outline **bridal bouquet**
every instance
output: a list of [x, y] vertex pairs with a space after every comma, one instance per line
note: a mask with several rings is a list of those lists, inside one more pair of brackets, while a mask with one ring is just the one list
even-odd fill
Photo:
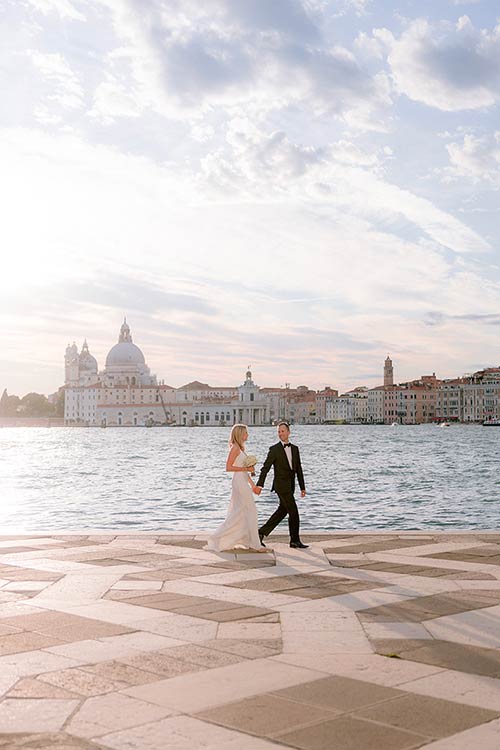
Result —
[[[257, 458], [253, 455], [249, 455], [245, 457], [244, 462], [244, 466], [247, 468], [254, 467], [257, 463]], [[251, 472], [253, 476], [255, 474], [255, 470]]]

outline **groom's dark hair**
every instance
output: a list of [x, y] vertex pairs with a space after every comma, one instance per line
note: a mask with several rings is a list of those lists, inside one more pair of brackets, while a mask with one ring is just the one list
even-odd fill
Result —
[[289, 431], [290, 429], [290, 425], [288, 422], [284, 421], [280, 421], [278, 424], [278, 428], [282, 426], [285, 426]]

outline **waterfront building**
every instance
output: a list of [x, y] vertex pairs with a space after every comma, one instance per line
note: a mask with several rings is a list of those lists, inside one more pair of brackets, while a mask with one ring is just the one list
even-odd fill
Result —
[[358, 387], [338, 397], [333, 399], [326, 404], [326, 409], [327, 421], [354, 424], [366, 423], [368, 420], [368, 389], [362, 387]]
[[367, 422], [373, 424], [383, 424], [384, 422], [385, 386], [378, 386], [367, 391]]
[[465, 377], [462, 386], [462, 397], [461, 402], [462, 408], [462, 412], [460, 417], [462, 422], [480, 422], [500, 418], [500, 368], [488, 368]]
[[334, 399], [338, 397], [338, 390], [334, 389], [327, 385], [323, 390], [316, 392], [315, 399], [315, 403], [316, 421], [319, 423], [323, 423], [327, 419], [326, 414], [326, 407], [327, 403], [331, 403]]
[[464, 380], [460, 378], [443, 380], [437, 387], [436, 400], [435, 417], [436, 421], [452, 421], [457, 422], [462, 421], [463, 411], [463, 390]]
[[158, 381], [147, 366], [143, 352], [133, 341], [129, 326], [125, 320], [121, 327], [117, 343], [112, 347], [107, 356], [104, 370], [99, 373], [96, 359], [90, 354], [86, 340], [80, 353], [75, 344], [68, 346], [65, 356], [65, 425], [106, 426], [138, 426], [162, 424], [213, 426], [245, 422], [251, 425], [269, 424], [269, 409], [267, 401], [253, 380], [251, 370], [247, 371], [245, 381], [238, 387], [214, 387], [195, 381], [177, 389]]
[[399, 385], [404, 389], [404, 394], [402, 400], [402, 412], [401, 416], [403, 424], [421, 424], [435, 421], [436, 409], [437, 387], [441, 381], [437, 380], [435, 373], [431, 375], [423, 376], [417, 380], [407, 382]]

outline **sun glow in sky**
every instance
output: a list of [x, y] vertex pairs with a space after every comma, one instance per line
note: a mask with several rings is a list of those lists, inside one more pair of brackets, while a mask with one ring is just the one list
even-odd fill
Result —
[[53, 392], [63, 381], [62, 359], [67, 342], [86, 339], [101, 368], [125, 314], [153, 372], [175, 387], [196, 378], [218, 386], [240, 383], [249, 361], [259, 385], [374, 386], [380, 383], [383, 360], [390, 351], [398, 381], [433, 372], [444, 378], [500, 363], [500, 11], [495, 0], [187, 0], [4, 0], [0, 7], [1, 159], [0, 390]]

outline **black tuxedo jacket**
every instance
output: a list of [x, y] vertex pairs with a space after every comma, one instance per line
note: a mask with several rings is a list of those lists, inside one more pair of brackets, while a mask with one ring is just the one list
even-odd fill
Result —
[[293, 493], [295, 489], [295, 478], [297, 478], [301, 490], [305, 490], [305, 483], [301, 463], [299, 449], [296, 445], [291, 444], [292, 454], [292, 463], [293, 469], [290, 468], [289, 462], [283, 444], [279, 442], [270, 447], [267, 457], [262, 468], [257, 482], [257, 486], [263, 487], [267, 476], [272, 466], [274, 470], [274, 477], [271, 491], [280, 493]]

